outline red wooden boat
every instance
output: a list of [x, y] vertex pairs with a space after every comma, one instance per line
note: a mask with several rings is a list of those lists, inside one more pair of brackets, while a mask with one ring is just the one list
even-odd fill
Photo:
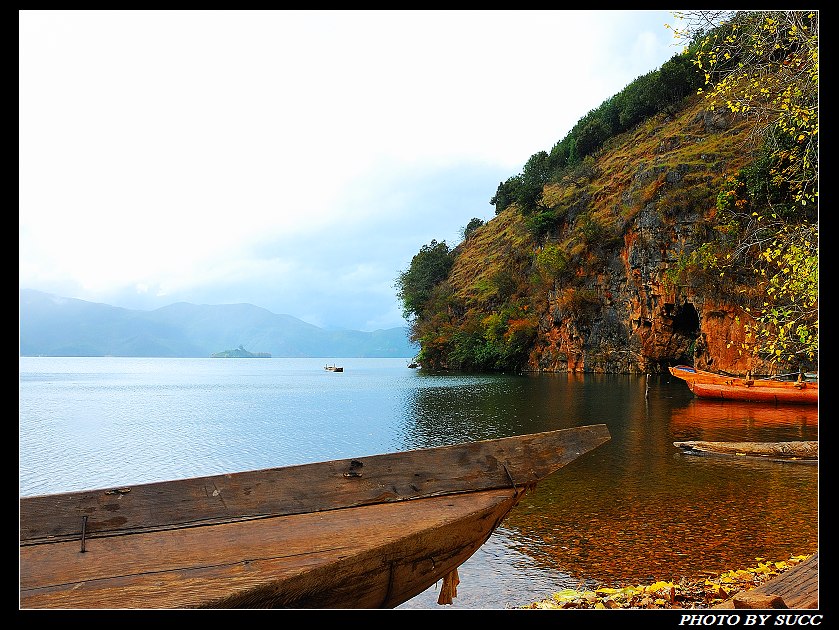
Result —
[[818, 380], [806, 380], [801, 377], [797, 380], [781, 380], [774, 378], [737, 377], [700, 370], [689, 366], [680, 365], [668, 368], [672, 375], [685, 381], [692, 392], [700, 398], [779, 403], [818, 404]]

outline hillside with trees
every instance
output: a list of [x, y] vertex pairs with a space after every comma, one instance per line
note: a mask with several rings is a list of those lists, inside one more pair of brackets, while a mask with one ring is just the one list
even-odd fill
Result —
[[424, 368], [479, 371], [661, 372], [677, 362], [737, 373], [773, 374], [818, 368], [818, 11], [695, 11], [684, 13], [686, 29], [674, 32], [686, 48], [657, 70], [640, 77], [584, 116], [551, 150], [534, 153], [519, 173], [500, 183], [490, 200], [496, 216], [486, 223], [473, 218], [456, 247], [435, 240], [424, 246], [395, 281]]

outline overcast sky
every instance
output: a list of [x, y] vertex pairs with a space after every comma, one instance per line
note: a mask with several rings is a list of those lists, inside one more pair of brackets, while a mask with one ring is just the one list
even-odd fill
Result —
[[434, 239], [456, 246], [469, 219], [491, 220], [497, 183], [519, 173], [530, 156], [560, 141], [580, 118], [638, 77], [659, 67], [682, 49], [664, 24], [676, 24], [670, 11], [359, 11], [81, 11], [24, 10], [19, 12], [19, 286], [129, 308], [149, 310], [181, 301], [203, 304], [251, 303], [279, 314], [289, 314], [319, 326], [369, 330], [405, 325], [393, 283], [422, 246]]

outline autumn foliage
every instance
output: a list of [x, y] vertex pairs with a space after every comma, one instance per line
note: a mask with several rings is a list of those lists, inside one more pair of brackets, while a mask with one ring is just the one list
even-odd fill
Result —
[[811, 557], [811, 555], [795, 555], [784, 561], [769, 561], [757, 557], [757, 565], [746, 569], [731, 570], [699, 580], [660, 581], [645, 585], [626, 586], [621, 588], [602, 588], [577, 590], [567, 589], [552, 594], [550, 598], [523, 606], [529, 609], [693, 609], [710, 608], [744, 591], [757, 587]]

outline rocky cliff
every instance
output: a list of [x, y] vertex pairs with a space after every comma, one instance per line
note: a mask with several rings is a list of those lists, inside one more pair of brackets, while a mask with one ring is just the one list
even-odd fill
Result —
[[448, 309], [452, 320], [463, 328], [479, 314], [488, 318], [503, 301], [518, 303], [535, 328], [525, 369], [533, 371], [632, 372], [664, 372], [668, 364], [687, 363], [700, 368], [738, 373], [774, 373], [797, 370], [799, 366], [778, 366], [740, 352], [747, 317], [738, 298], [753, 280], [749, 269], [743, 269], [737, 278], [715, 278], [699, 265], [688, 265], [716, 235], [716, 198], [725, 180], [750, 161], [750, 124], [745, 120], [708, 109], [700, 97], [690, 98], [679, 113], [653, 117], [632, 131], [610, 140], [589, 162], [557, 183], [545, 187], [542, 202], [557, 226], [535, 239], [526, 218], [513, 205], [479, 228], [454, 250], [455, 260], [447, 281], [460, 306]]

